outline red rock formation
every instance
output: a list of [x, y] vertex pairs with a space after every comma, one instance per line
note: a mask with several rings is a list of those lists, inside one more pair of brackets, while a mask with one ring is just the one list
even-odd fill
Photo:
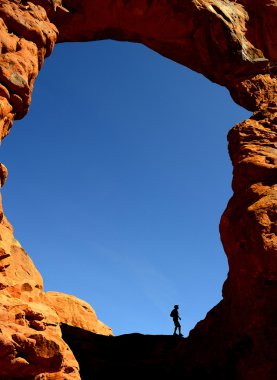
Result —
[[55, 26], [51, 24], [44, 9], [29, 2], [2, 0], [0, 6], [0, 93], [1, 139], [5, 137], [8, 133], [14, 118], [22, 118], [26, 113], [30, 104], [34, 81], [44, 61], [44, 57], [50, 54], [56, 41], [58, 32]]
[[[233, 189], [234, 193], [222, 217], [220, 224], [221, 239], [228, 258], [230, 270], [223, 288], [223, 299], [191, 333], [188, 339], [178, 346], [172, 357], [176, 374], [182, 374], [188, 379], [195, 379], [199, 374], [206, 379], [275, 380], [277, 369], [276, 361], [277, 273], [277, 247], [276, 234], [277, 197], [276, 193], [277, 165], [276, 159], [277, 129], [276, 30], [277, 0], [113, 0], [2, 0], [0, 6], [0, 129], [1, 140], [8, 134], [14, 118], [21, 118], [28, 111], [34, 82], [45, 56], [50, 54], [56, 42], [97, 40], [108, 38], [142, 43], [161, 54], [201, 73], [214, 82], [226, 86], [237, 103], [254, 112], [251, 118], [235, 126], [228, 134], [230, 155], [234, 168]], [[0, 375], [14, 376], [15, 372], [33, 376], [52, 371], [55, 375], [47, 374], [46, 378], [78, 377], [77, 366], [60, 336], [58, 325], [59, 306], [53, 306], [53, 296], [42, 297], [42, 283], [39, 275], [27, 255], [13, 238], [12, 230], [1, 211], [1, 233], [3, 246], [0, 259], [1, 291], [4, 327], [1, 334], [0, 353]], [[3, 186], [7, 172], [0, 166], [0, 179]], [[62, 320], [73, 323], [73, 318], [60, 314]], [[70, 310], [80, 307], [70, 299]], [[64, 302], [67, 296], [59, 296], [59, 302]], [[12, 313], [7, 316], [6, 310], [20, 310]], [[36, 371], [30, 356], [35, 356]], [[14, 331], [22, 336], [13, 338]], [[53, 314], [58, 319], [52, 324]]]
[[60, 322], [67, 325], [77, 327], [95, 333], [110, 336], [108, 335], [112, 335], [112, 330], [101, 322], [98, 319], [95, 312], [91, 306], [91, 305], [76, 297], [61, 293], [47, 291], [49, 292], [44, 293], [44, 302], [56, 311], [60, 319]]
[[33, 378], [42, 373], [51, 372], [63, 374], [65, 379], [78, 378], [78, 364], [69, 348], [61, 338], [60, 320], [56, 312], [43, 302], [43, 285], [42, 278], [27, 254], [13, 236], [13, 230], [4, 216], [0, 225], [0, 318], [1, 322], [0, 333], [0, 377], [11, 377]]
[[67, 344], [63, 341], [60, 326], [62, 322], [104, 335], [111, 335], [113, 331], [98, 320], [93, 309], [83, 301], [76, 298], [57, 293], [43, 292], [43, 282], [40, 274], [35, 267], [32, 261], [14, 237], [12, 228], [4, 216], [0, 224], [0, 318], [1, 322], [0, 331], [0, 378], [6, 377], [37, 378], [44, 373], [44, 379], [79, 379], [79, 365]]

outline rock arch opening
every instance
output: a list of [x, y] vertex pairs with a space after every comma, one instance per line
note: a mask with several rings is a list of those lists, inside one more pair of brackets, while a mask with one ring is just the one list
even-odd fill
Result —
[[[2, 148], [7, 165], [13, 173], [3, 191], [7, 214], [18, 230], [17, 237], [28, 251], [43, 275], [46, 290], [57, 290], [77, 296], [92, 304], [106, 323], [113, 326], [114, 333], [139, 332], [153, 334], [171, 334], [172, 327], [167, 315], [168, 308], [177, 301], [183, 305], [183, 331], [185, 336], [212, 306], [220, 301], [222, 284], [227, 274], [227, 263], [221, 246], [218, 228], [220, 217], [230, 194], [231, 168], [226, 149], [226, 133], [235, 122], [246, 117], [248, 113], [233, 103], [227, 91], [207, 81], [204, 77], [160, 56], [141, 45], [111, 42], [77, 45], [58, 46], [37, 79], [31, 111], [6, 140]], [[19, 158], [28, 169], [29, 179], [20, 190], [22, 181]], [[122, 322], [121, 313], [126, 316], [126, 322]]]
[[[204, 75], [213, 81], [227, 87], [236, 102], [254, 113], [250, 118], [232, 128], [228, 134], [229, 152], [233, 166], [232, 188], [234, 192], [220, 220], [220, 235], [229, 263], [228, 278], [223, 287], [223, 300], [207, 314], [206, 318], [193, 329], [188, 339], [174, 350], [172, 346], [168, 356], [158, 368], [170, 370], [189, 379], [202, 378], [234, 378], [247, 380], [254, 378], [275, 379], [276, 373], [276, 341], [268, 338], [276, 336], [276, 303], [271, 303], [276, 297], [276, 97], [277, 91], [275, 29], [276, 3], [269, 0], [248, 1], [194, 0], [188, 2], [167, 0], [162, 2], [137, 0], [111, 2], [94, 0], [17, 1], [2, 0], [0, 7], [1, 52], [0, 79], [0, 122], [1, 140], [8, 135], [14, 119], [21, 119], [28, 111], [35, 79], [42, 66], [45, 57], [50, 55], [56, 42], [113, 39], [142, 43], [163, 55]], [[72, 323], [72, 315], [69, 322], [62, 307], [58, 312], [43, 292], [42, 278], [21, 246], [13, 237], [13, 231], [1, 208], [1, 235], [0, 266], [2, 308], [4, 324], [1, 328], [1, 351], [10, 354], [0, 357], [1, 376], [12, 377], [22, 374], [27, 378], [36, 378], [44, 373], [47, 378], [79, 378], [77, 361], [61, 337], [60, 324], [62, 320]], [[88, 312], [90, 306], [62, 296], [66, 305], [74, 305], [74, 316]], [[6, 166], [0, 165], [1, 187], [4, 183], [7, 175]], [[142, 373], [146, 369], [140, 366]]]

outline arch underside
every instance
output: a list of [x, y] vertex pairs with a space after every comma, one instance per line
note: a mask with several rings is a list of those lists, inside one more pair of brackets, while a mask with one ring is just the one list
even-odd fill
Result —
[[[228, 259], [229, 273], [223, 288], [223, 299], [195, 328], [186, 340], [167, 353], [176, 375], [181, 375], [194, 380], [198, 374], [208, 379], [273, 379], [276, 373], [276, 319], [277, 315], [276, 296], [277, 264], [277, 148], [276, 63], [277, 51], [275, 42], [276, 28], [277, 2], [268, 0], [236, 0], [162, 0], [34, 0], [30, 1], [2, 0], [0, 6], [0, 131], [2, 140], [9, 132], [15, 119], [20, 119], [28, 112], [34, 83], [46, 57], [50, 55], [56, 43], [110, 39], [142, 43], [162, 55], [201, 73], [214, 82], [226, 87], [237, 103], [254, 112], [251, 117], [233, 127], [228, 134], [229, 152], [233, 167], [233, 194], [221, 218], [220, 227], [221, 240]], [[21, 371], [24, 376], [38, 376], [47, 372], [46, 378], [79, 379], [78, 362], [61, 337], [60, 323], [75, 325], [55, 305], [56, 296], [44, 294], [41, 277], [30, 260], [23, 260], [23, 250], [19, 243], [15, 243], [11, 227], [1, 210], [0, 236], [0, 301], [3, 324], [0, 336], [0, 351], [10, 353], [0, 357], [0, 376], [16, 376]], [[95, 326], [85, 326], [81, 320], [74, 327], [109, 335], [112, 330], [100, 326], [94, 318]], [[7, 168], [0, 164], [0, 180], [3, 187], [7, 176]], [[74, 301], [61, 297], [65, 305]], [[169, 363], [163, 358], [163, 369]], [[26, 271], [21, 271], [22, 266], [26, 266]]]

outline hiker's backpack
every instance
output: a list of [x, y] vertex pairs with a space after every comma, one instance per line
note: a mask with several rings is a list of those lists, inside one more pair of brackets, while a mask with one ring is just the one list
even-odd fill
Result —
[[174, 317], [174, 310], [172, 310], [170, 314], [170, 317]]

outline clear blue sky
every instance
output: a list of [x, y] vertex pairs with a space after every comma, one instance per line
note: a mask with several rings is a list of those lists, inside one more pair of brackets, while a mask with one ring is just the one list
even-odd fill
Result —
[[43, 276], [45, 289], [59, 291], [74, 295], [90, 303], [101, 321], [112, 327], [115, 335], [136, 332], [147, 334], [173, 334], [173, 324], [169, 314], [174, 304], [179, 304], [183, 333], [187, 334], [222, 297], [221, 292], [228, 269], [226, 257], [221, 244], [218, 225], [222, 214], [232, 193], [231, 186], [232, 169], [227, 149], [227, 132], [236, 123], [248, 117], [249, 113], [234, 103], [226, 89], [211, 82], [201, 75], [163, 57], [141, 45], [109, 41], [57, 45], [51, 57], [47, 58], [36, 82], [30, 111], [24, 119], [16, 122], [10, 134], [2, 143], [1, 160], [9, 169], [8, 180], [2, 191], [5, 213], [15, 229], [15, 236], [26, 250]]

